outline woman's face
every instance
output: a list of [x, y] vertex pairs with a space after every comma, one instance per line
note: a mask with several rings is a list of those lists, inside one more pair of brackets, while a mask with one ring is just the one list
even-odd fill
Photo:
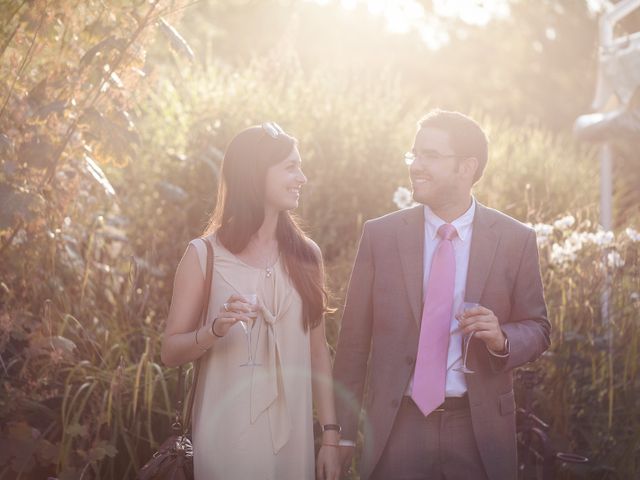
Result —
[[291, 210], [297, 208], [301, 187], [308, 181], [302, 172], [301, 163], [301, 158], [298, 149], [294, 146], [289, 155], [282, 161], [268, 168], [266, 175], [265, 186], [265, 207], [273, 209], [277, 211]]

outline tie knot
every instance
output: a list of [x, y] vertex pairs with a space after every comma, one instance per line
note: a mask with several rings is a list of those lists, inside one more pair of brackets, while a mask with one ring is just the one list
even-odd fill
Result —
[[447, 240], [453, 240], [457, 235], [457, 231], [455, 227], [453, 225], [449, 224], [444, 224], [440, 226], [438, 230], [438, 234], [442, 239]]

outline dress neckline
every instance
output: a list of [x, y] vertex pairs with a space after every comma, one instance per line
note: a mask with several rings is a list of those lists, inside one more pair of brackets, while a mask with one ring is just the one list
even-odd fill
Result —
[[267, 277], [271, 277], [275, 268], [280, 261], [281, 257], [280, 251], [275, 261], [270, 265], [266, 267], [259, 267], [249, 264], [243, 260], [235, 254], [229, 250], [218, 240], [217, 235], [214, 234], [213, 237], [217, 246], [221, 247], [223, 249], [239, 263], [246, 267], [256, 271], [265, 272]]

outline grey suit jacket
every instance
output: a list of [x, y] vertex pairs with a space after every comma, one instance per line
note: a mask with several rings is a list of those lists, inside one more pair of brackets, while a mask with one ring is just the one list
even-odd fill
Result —
[[[422, 308], [424, 223], [423, 206], [418, 206], [366, 222], [349, 284], [334, 366], [337, 410], [344, 438], [356, 440], [359, 418], [362, 417], [364, 440], [360, 469], [362, 480], [370, 476], [387, 442], [397, 411], [413, 370], [416, 357]], [[510, 342], [511, 353], [506, 360], [491, 356], [482, 341], [473, 338], [469, 348], [468, 365], [477, 373], [466, 376], [474, 434], [488, 477], [492, 480], [513, 480], [517, 477], [515, 405], [511, 370], [539, 357], [550, 346], [550, 328], [543, 294], [535, 232], [530, 228], [506, 215], [477, 203], [473, 226], [465, 300], [478, 302], [494, 312]]]

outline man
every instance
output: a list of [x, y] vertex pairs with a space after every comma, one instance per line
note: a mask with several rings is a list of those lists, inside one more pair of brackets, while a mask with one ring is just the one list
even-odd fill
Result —
[[[538, 358], [550, 345], [550, 328], [544, 300], [535, 233], [529, 227], [476, 201], [470, 191], [484, 171], [488, 154], [487, 137], [475, 121], [460, 113], [435, 110], [420, 121], [412, 152], [406, 155], [415, 200], [421, 204], [365, 223], [349, 286], [334, 366], [338, 418], [342, 427], [341, 456], [345, 465], [351, 464], [362, 407], [364, 441], [360, 469], [361, 480], [425, 479], [470, 480], [514, 480], [517, 476], [515, 414], [512, 369]], [[476, 373], [461, 373], [464, 337], [469, 339], [466, 366]], [[463, 302], [477, 304], [463, 311]]]

